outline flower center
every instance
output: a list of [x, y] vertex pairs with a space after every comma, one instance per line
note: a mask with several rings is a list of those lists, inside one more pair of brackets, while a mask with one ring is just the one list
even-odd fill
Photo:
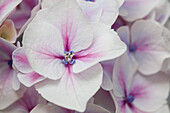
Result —
[[62, 63], [66, 65], [70, 64], [74, 64], [75, 63], [75, 59], [73, 59], [73, 56], [76, 54], [72, 51], [68, 52], [69, 51], [65, 51], [64, 54], [64, 60], [63, 58]]
[[95, 0], [94, 0], [86, 0], [84, 1], [95, 2]]
[[11, 67], [12, 69], [13, 62], [14, 61], [10, 60], [8, 62], [9, 67]]
[[133, 102], [135, 98], [133, 97], [135, 96], [129, 95], [126, 97], [126, 102], [130, 104], [131, 103]]
[[134, 52], [136, 49], [137, 48], [133, 45], [131, 45], [130, 47], [129, 45], [129, 50], [130, 52]]

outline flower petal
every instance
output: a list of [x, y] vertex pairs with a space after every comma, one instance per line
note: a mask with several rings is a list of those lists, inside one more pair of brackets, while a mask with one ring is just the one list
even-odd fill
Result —
[[[31, 23], [25, 32], [24, 37], [24, 49], [27, 56], [29, 62], [33, 70], [43, 76], [51, 79], [55, 79], [55, 80], [60, 78], [63, 72], [64, 66], [62, 63], [61, 56], [63, 54], [64, 50], [63, 44], [60, 32], [53, 26], [49, 24], [45, 23]], [[38, 32], [37, 30], [38, 28]]]
[[[22, 34], [25, 30], [30, 22], [32, 21], [36, 14], [40, 9], [41, 5], [41, 0], [37, 0], [34, 2], [38, 1], [38, 4], [35, 6], [34, 7], [31, 11], [31, 14], [29, 18], [23, 25], [18, 34], [18, 36], [22, 35]], [[34, 5], [35, 5], [35, 4], [34, 3]]]
[[138, 66], [136, 61], [135, 61], [134, 57], [128, 54], [128, 52], [125, 53], [125, 54], [118, 58], [117, 59], [115, 63], [114, 69], [113, 72], [113, 85], [114, 89], [113, 87], [113, 92], [116, 97], [120, 97], [121, 98], [125, 96], [129, 91], [131, 83], [132, 80], [134, 75], [137, 70], [137, 66]]
[[[12, 85], [14, 84], [12, 84], [13, 80], [13, 76], [17, 76], [16, 75], [17, 74], [13, 71], [6, 70], [2, 73], [0, 73], [1, 77], [0, 78], [0, 98], [1, 96], [0, 101], [1, 101], [0, 105], [0, 109], [4, 109], [6, 108], [13, 103], [23, 96], [23, 94], [25, 90], [25, 88], [21, 87], [20, 88], [20, 89], [16, 91], [14, 90]], [[9, 77], [7, 78], [5, 80], [5, 77]], [[14, 75], [12, 74], [16, 74]]]
[[15, 8], [22, 0], [1, 0], [0, 3], [0, 26], [2, 23], [7, 17]]
[[[95, 0], [95, 2], [99, 4], [102, 9], [102, 14], [100, 18], [100, 22], [106, 24], [110, 26], [113, 25], [113, 24], [116, 20], [119, 14], [119, 9], [121, 4], [118, 2], [119, 0]], [[121, 1], [123, 0], [120, 0]]]
[[149, 14], [150, 11], [154, 9], [156, 5], [159, 5], [157, 4], [161, 1], [159, 0], [148, 0], [150, 1], [146, 0], [125, 0], [125, 1], [120, 9], [120, 14], [125, 20], [129, 21], [133, 21], [137, 19], [143, 18], [144, 17], [148, 14]]
[[35, 89], [34, 87], [30, 87], [32, 88], [27, 88], [27, 89], [24, 94], [22, 98], [21, 98], [17, 101], [11, 105], [7, 108], [0, 111], [0, 113], [30, 113], [30, 112], [36, 105], [41, 103], [42, 104], [46, 104], [47, 102], [46, 100], [41, 97]]
[[77, 52], [84, 49], [88, 48], [91, 44], [93, 39], [93, 29], [90, 23], [85, 15], [77, 3], [76, 0], [61, 0], [61, 1], [56, 3], [53, 7], [42, 10], [39, 12], [37, 14], [33, 21], [34, 22], [45, 22], [50, 24], [56, 27], [59, 31], [60, 32], [63, 39], [63, 40], [65, 51], [72, 51]]
[[27, 57], [24, 51], [24, 49], [25, 48], [21, 47], [19, 48], [18, 48], [14, 51], [12, 56], [13, 62], [15, 66], [20, 72], [24, 73], [28, 73], [33, 71], [29, 64]]
[[91, 22], [99, 22], [102, 14], [102, 10], [99, 4], [98, 4], [94, 2], [88, 2], [84, 0], [77, 0], [77, 1], [79, 5], [82, 9], [83, 11], [90, 21]]
[[169, 52], [167, 50], [167, 46], [166, 48], [165, 43], [163, 40], [163, 35], [162, 37], [163, 30], [162, 32], [163, 28], [157, 23], [152, 21], [146, 21], [140, 20], [142, 21], [138, 21], [133, 24], [131, 30], [132, 34], [131, 35], [132, 44], [136, 46], [136, 50], [134, 53], [135, 58], [139, 65], [139, 71], [144, 74], [147, 75], [153, 74], [158, 72], [161, 69], [163, 61], [170, 56]]
[[130, 92], [132, 96], [133, 94], [135, 99], [133, 103], [138, 109], [139, 109], [146, 112], [153, 112], [157, 110], [163, 106], [166, 102], [167, 97], [168, 99], [169, 91], [169, 81], [168, 77], [163, 74], [164, 73], [159, 73], [155, 75], [149, 76], [144, 76], [138, 73], [137, 73], [134, 78], [132, 82]]
[[126, 46], [119, 38], [115, 31], [109, 29], [106, 25], [102, 24], [97, 24], [95, 25], [94, 26], [94, 37], [93, 42], [91, 46], [85, 50], [81, 51], [77, 53], [76, 54], [76, 62], [73, 66], [73, 72], [77, 73], [81, 72], [86, 69], [87, 69], [92, 66], [98, 63], [98, 62], [108, 60], [113, 59], [119, 56], [124, 53], [126, 49]]
[[[96, 65], [85, 71], [81, 73], [75, 74], [69, 71], [71, 69], [66, 70], [62, 78], [56, 81], [48, 80], [43, 81], [35, 85], [38, 92], [46, 99], [51, 102], [63, 107], [81, 112], [85, 111], [86, 105], [88, 101], [97, 91], [99, 89], [102, 82], [102, 68], [100, 64], [96, 64]], [[59, 97], [61, 98], [58, 98]]]
[[25, 85], [25, 86], [30, 87], [35, 84], [45, 79], [44, 77], [35, 72], [32, 72], [28, 73], [18, 73], [18, 75], [17, 75], [20, 82]]
[[110, 60], [102, 62], [101, 63], [101, 64], [103, 68], [103, 81], [101, 87], [105, 90], [109, 90], [113, 89], [112, 78], [113, 73], [113, 69], [115, 61], [116, 60]]

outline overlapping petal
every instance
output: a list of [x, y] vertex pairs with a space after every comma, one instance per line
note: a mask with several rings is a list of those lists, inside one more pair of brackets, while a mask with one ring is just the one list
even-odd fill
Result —
[[76, 110], [82, 112], [85, 110], [87, 102], [96, 92], [99, 89], [102, 82], [102, 75], [103, 73], [102, 68], [100, 64], [96, 64], [96, 65], [87, 70], [84, 71], [76, 74], [71, 72], [71, 68], [70, 70], [65, 70], [65, 72], [60, 80], [46, 80], [39, 83], [35, 85], [38, 92], [45, 98], [51, 102], [63, 107], [70, 109]]
[[2, 23], [7, 17], [15, 8], [22, 0], [1, 0], [0, 3], [0, 26]]
[[112, 30], [111, 30], [104, 25], [102, 24], [98, 24], [94, 26], [94, 32], [93, 41], [90, 47], [83, 51], [78, 52], [76, 55], [77, 59], [76, 62], [77, 62], [73, 67], [73, 71], [76, 73], [80, 72], [99, 62], [102, 61], [113, 59], [123, 54], [126, 50], [126, 46], [119, 38], [117, 34], [117, 33]]

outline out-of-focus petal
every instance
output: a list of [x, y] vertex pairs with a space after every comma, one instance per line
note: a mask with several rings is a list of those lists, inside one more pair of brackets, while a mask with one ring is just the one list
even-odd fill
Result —
[[15, 8], [22, 0], [1, 0], [0, 3], [0, 26], [2, 23], [7, 17]]
[[135, 46], [136, 47], [136, 51], [131, 53], [135, 56], [135, 58], [139, 65], [139, 68], [138, 68], [140, 72], [146, 75], [148, 75], [156, 73], [161, 69], [163, 61], [170, 56], [169, 51], [168, 53], [167, 48], [165, 45], [165, 41], [164, 43], [162, 32], [163, 34], [163, 28], [157, 23], [153, 21], [145, 21], [141, 20], [136, 22], [132, 25], [131, 32], [131, 44]]
[[135, 99], [134, 100], [133, 105], [139, 109], [146, 112], [153, 112], [157, 110], [163, 106], [166, 102], [167, 97], [168, 99], [169, 91], [169, 79], [163, 73], [159, 73], [156, 75], [148, 76], [144, 76], [137, 73], [134, 78], [131, 85], [130, 93], [132, 96], [133, 94]]

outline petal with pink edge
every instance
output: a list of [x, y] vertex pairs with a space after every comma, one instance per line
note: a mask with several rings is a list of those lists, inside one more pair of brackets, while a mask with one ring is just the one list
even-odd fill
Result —
[[35, 72], [31, 72], [29, 73], [18, 73], [17, 75], [20, 82], [25, 85], [25, 86], [30, 87], [35, 84], [45, 79], [44, 77]]
[[125, 96], [129, 91], [131, 83], [132, 80], [134, 75], [137, 70], [137, 65], [138, 67], [136, 60], [135, 62], [135, 58], [131, 55], [127, 54], [129, 53], [127, 51], [125, 54], [118, 58], [117, 59], [115, 63], [115, 66], [114, 67], [112, 79], [113, 83], [113, 92], [116, 97], [120, 97], [121, 98]]
[[33, 21], [33, 23], [38, 22], [45, 22], [50, 24], [54, 26], [58, 29], [61, 34], [63, 40], [65, 51], [72, 51], [77, 52], [87, 48], [91, 45], [93, 38], [93, 29], [88, 19], [79, 6], [76, 1], [77, 0], [61, 0], [61, 1], [56, 3], [53, 7], [42, 10], [38, 12]]
[[28, 73], [33, 71], [29, 64], [27, 57], [24, 51], [24, 48], [23, 47], [19, 47], [21, 48], [17, 48], [13, 53], [12, 56], [13, 62], [15, 66], [20, 72], [24, 73]]
[[142, 73], [146, 75], [148, 75], [156, 73], [161, 69], [163, 61], [167, 58], [170, 57], [170, 53], [167, 51], [167, 47], [165, 45], [162, 34], [163, 32], [163, 28], [157, 23], [153, 21], [145, 21], [141, 20], [136, 22], [132, 25], [131, 31], [132, 45], [133, 43], [135, 47], [136, 45], [136, 50], [134, 53], [135, 58], [139, 65], [139, 69], [138, 70]]
[[126, 45], [121, 41], [116, 32], [115, 32], [106, 26], [107, 25], [101, 24], [94, 24], [94, 38], [92, 43], [90, 47], [85, 50], [79, 52], [75, 54], [76, 58], [76, 62], [73, 66], [73, 72], [78, 73], [87, 69], [101, 61], [105, 61], [108, 60], [113, 59], [123, 54], [126, 50]]
[[163, 106], [165, 103], [166, 105], [166, 99], [168, 98], [169, 92], [169, 80], [167, 76], [166, 77], [163, 73], [159, 73], [156, 75], [148, 76], [144, 76], [138, 73], [137, 73], [134, 78], [131, 85], [130, 92], [131, 95], [134, 95], [134, 103], [133, 101], [134, 106], [143, 111], [149, 112], [153, 112], [157, 110]]
[[102, 82], [102, 74], [103, 74], [101, 65], [100, 64], [96, 64], [96, 65], [92, 67], [85, 71], [76, 74], [71, 72], [71, 67], [66, 70], [61, 79], [53, 81], [51, 80], [45, 80], [35, 85], [37, 91], [46, 99], [51, 102], [55, 104], [63, 107], [81, 112], [85, 111], [86, 105], [89, 100], [97, 91], [99, 89]]
[[15, 8], [22, 0], [1, 0], [0, 3], [0, 26], [2, 23], [7, 17]]
[[[63, 72], [65, 67], [64, 66], [61, 59], [62, 57], [61, 55], [63, 54], [64, 50], [62, 38], [60, 33], [54, 26], [47, 23], [31, 23], [25, 32], [24, 37], [24, 49], [27, 56], [29, 62], [33, 70], [43, 76], [55, 80], [60, 78]], [[38, 32], [37, 30], [38, 28]]]

